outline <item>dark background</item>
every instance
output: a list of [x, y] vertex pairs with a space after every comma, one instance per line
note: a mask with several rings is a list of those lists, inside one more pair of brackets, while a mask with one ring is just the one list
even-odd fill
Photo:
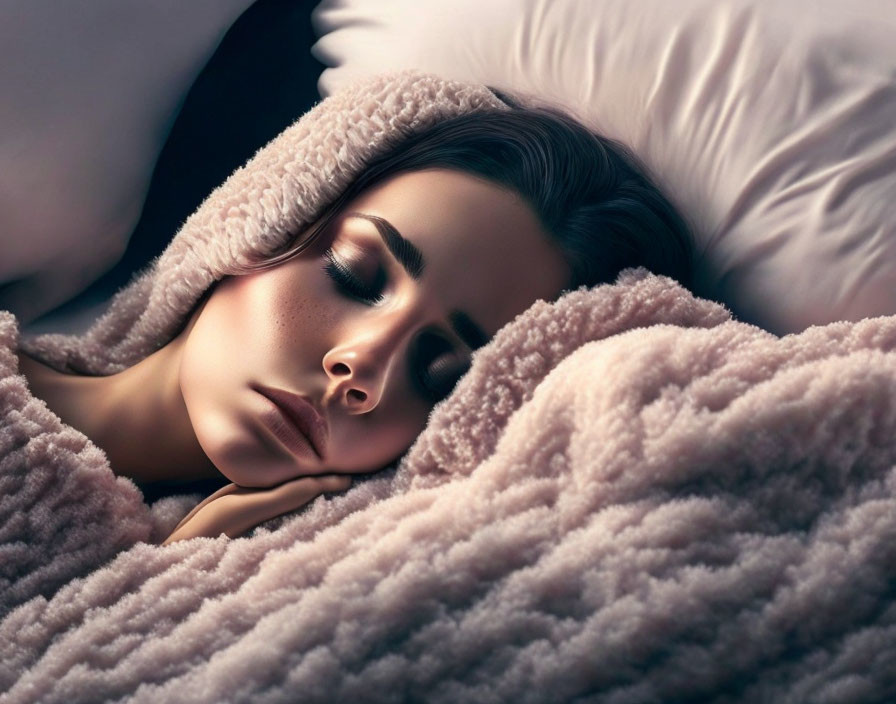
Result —
[[79, 295], [45, 315], [66, 315], [107, 300], [164, 250], [188, 216], [194, 212], [207, 195], [258, 150], [320, 101], [316, 83], [325, 66], [311, 56], [310, 48], [316, 41], [309, 15], [319, 0], [258, 0], [237, 19], [191, 87], [158, 158], [140, 217], [120, 261]]

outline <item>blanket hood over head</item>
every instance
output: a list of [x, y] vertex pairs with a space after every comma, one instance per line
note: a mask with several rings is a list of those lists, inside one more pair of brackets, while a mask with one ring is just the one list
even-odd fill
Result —
[[[409, 134], [448, 117], [482, 109], [507, 108], [486, 86], [452, 81], [411, 69], [364, 79], [323, 100], [267, 144], [211, 193], [186, 221], [165, 250], [113, 297], [106, 311], [82, 334], [21, 334], [15, 315], [0, 310], [0, 419], [0, 462], [4, 462], [2, 493], [6, 506], [0, 513], [0, 534], [7, 545], [16, 544], [17, 559], [0, 563], [0, 614], [34, 594], [48, 594], [71, 578], [84, 574], [138, 541], [160, 543], [198, 500], [196, 482], [181, 490], [179, 481], [144, 485], [114, 475], [104, 452], [83, 434], [60, 420], [41, 400], [33, 397], [23, 376], [18, 376], [16, 348], [62, 372], [85, 375], [110, 375], [130, 367], [173, 340], [202, 296], [231, 266], [280, 251], [320, 215], [372, 159]], [[171, 484], [163, 493], [175, 494], [149, 505], [143, 500], [161, 486]]]
[[231, 265], [246, 263], [250, 255], [267, 255], [278, 251], [317, 219], [325, 207], [335, 199], [373, 159], [403, 137], [446, 118], [485, 108], [507, 108], [486, 86], [449, 80], [412, 69], [364, 78], [319, 103], [260, 150], [208, 196], [183, 225], [164, 252], [114, 297], [107, 311], [81, 335], [41, 334], [22, 338], [20, 348], [61, 371], [98, 375], [113, 374], [138, 362], [172, 339], [206, 289]]

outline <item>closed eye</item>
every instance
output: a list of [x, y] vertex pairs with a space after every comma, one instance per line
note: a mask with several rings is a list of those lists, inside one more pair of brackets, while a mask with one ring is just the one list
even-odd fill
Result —
[[376, 280], [371, 286], [359, 278], [352, 269], [335, 256], [331, 247], [323, 255], [326, 260], [323, 269], [341, 291], [350, 297], [372, 305], [375, 305], [383, 300], [384, 296], [382, 292], [385, 286], [385, 272], [382, 268], [378, 269]]
[[[458, 359], [450, 342], [442, 336], [425, 330], [419, 335], [410, 357], [410, 376], [414, 386], [427, 402], [435, 404], [447, 397], [461, 377], [470, 368], [470, 361]], [[383, 293], [386, 283], [386, 275], [382, 267], [378, 269], [375, 281], [372, 285], [363, 281], [351, 267], [334, 254], [332, 248], [328, 248], [323, 255], [326, 262], [322, 268], [344, 295], [369, 305], [376, 305], [384, 299]]]
[[461, 359], [455, 353], [450, 343], [438, 334], [425, 331], [418, 338], [412, 358], [416, 362], [412, 366], [411, 373], [417, 387], [430, 403], [438, 403], [449, 395], [460, 379], [470, 369], [470, 359]]

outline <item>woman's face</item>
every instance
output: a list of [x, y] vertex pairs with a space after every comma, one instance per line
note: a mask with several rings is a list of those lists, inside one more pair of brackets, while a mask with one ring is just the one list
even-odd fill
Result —
[[[358, 195], [306, 251], [270, 270], [222, 279], [186, 327], [179, 373], [180, 388], [197, 438], [207, 456], [230, 481], [246, 487], [269, 487], [303, 475], [372, 472], [398, 459], [419, 435], [434, 404], [445, 397], [461, 374], [468, 369], [472, 351], [538, 299], [556, 299], [569, 279], [569, 268], [530, 208], [513, 192], [469, 174], [444, 168], [396, 175]], [[308, 445], [291, 449], [276, 437], [276, 410], [261, 389], [279, 389], [300, 395], [319, 411], [329, 429], [321, 456]], [[409, 272], [385, 243], [391, 238], [396, 249], [407, 254]], [[375, 218], [393, 235], [381, 234], [375, 222], [358, 214]], [[477, 341], [474, 325], [485, 338]]]

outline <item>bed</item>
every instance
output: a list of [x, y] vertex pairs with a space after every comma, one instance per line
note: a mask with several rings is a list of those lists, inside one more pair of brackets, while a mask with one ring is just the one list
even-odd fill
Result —
[[[320, 97], [341, 99], [386, 72], [411, 68], [456, 81], [472, 81], [553, 100], [602, 132], [631, 144], [692, 224], [701, 254], [699, 284], [693, 292], [643, 270], [628, 270], [617, 282], [534, 306], [482, 349], [469, 373], [437, 411], [401, 465], [294, 515], [280, 517], [240, 539], [198, 539], [160, 548], [148, 534], [88, 573], [71, 572], [38, 595], [11, 579], [0, 634], [0, 701], [547, 701], [887, 702], [896, 697], [896, 224], [896, 49], [890, 39], [896, 19], [887, 3], [784, 5], [754, 1], [453, 3], [437, 6], [398, 0], [370, 3], [324, 0], [309, 15], [317, 37], [308, 51], [326, 67], [316, 79]], [[156, 530], [172, 526], [197, 497], [163, 498], [152, 507]], [[63, 310], [31, 324], [66, 324]]]

